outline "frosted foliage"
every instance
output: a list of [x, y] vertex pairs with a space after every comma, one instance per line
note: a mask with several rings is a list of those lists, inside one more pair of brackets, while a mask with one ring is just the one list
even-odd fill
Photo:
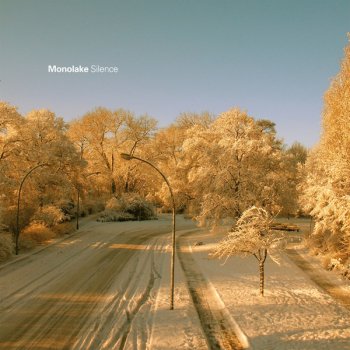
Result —
[[41, 223], [45, 226], [50, 227], [68, 220], [70, 219], [70, 217], [64, 214], [61, 209], [60, 209], [55, 206], [51, 205], [47, 205], [42, 208], [35, 213], [31, 220], [34, 222]]
[[229, 232], [227, 237], [221, 241], [220, 241], [212, 255], [219, 258], [228, 257], [236, 255], [240, 255], [244, 256], [252, 254], [258, 257], [260, 257], [261, 250], [272, 248], [276, 248], [280, 244], [283, 237], [275, 231], [271, 230], [270, 228], [272, 220], [270, 216], [266, 210], [254, 206], [244, 211], [244, 212], [237, 222], [236, 226]]
[[[340, 253], [350, 255], [350, 151], [350, 44], [345, 49], [345, 56], [339, 73], [333, 80], [324, 98], [323, 129], [320, 143], [310, 154], [304, 168], [304, 179], [300, 189], [302, 191], [301, 200], [304, 210], [311, 214], [315, 220], [314, 236], [323, 237], [317, 240], [318, 248], [325, 253], [336, 255]], [[331, 239], [332, 245], [328, 244]]]
[[10, 235], [4, 234], [1, 233], [1, 229], [0, 232], [0, 262], [4, 261], [10, 257], [12, 255], [13, 251], [13, 242]]
[[[89, 173], [99, 171], [100, 176], [95, 178], [102, 182], [107, 190], [114, 194], [119, 193], [124, 189], [130, 190], [134, 191], [135, 173], [132, 166], [119, 158], [119, 153], [133, 153], [143, 147], [153, 135], [157, 122], [152, 118], [146, 115], [136, 117], [133, 113], [126, 110], [120, 109], [113, 111], [103, 107], [99, 107], [87, 113], [81, 119], [71, 122], [68, 134], [71, 139], [79, 150], [80, 154], [87, 162]], [[125, 187], [120, 179], [126, 182]]]
[[233, 109], [221, 114], [211, 125], [196, 125], [188, 130], [188, 138], [184, 141], [183, 148], [188, 159], [194, 166], [189, 170], [188, 175], [189, 184], [193, 189], [193, 197], [201, 199], [201, 210], [197, 219], [204, 224], [216, 224], [223, 217], [239, 217], [243, 211], [253, 205], [263, 206], [273, 213], [279, 211], [281, 206], [278, 188], [283, 180], [281, 171], [282, 167], [282, 154], [274, 133], [264, 131], [257, 121], [238, 109]]
[[123, 200], [123, 198], [116, 199], [118, 198], [115, 197], [113, 197], [107, 201], [106, 205], [106, 209], [109, 209], [117, 211], [124, 211], [126, 204]]

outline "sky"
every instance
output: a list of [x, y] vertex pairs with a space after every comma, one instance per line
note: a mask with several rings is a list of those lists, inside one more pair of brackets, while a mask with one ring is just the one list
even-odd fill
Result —
[[[288, 144], [298, 141], [310, 147], [318, 141], [320, 133], [323, 97], [332, 79], [338, 72], [344, 49], [348, 42], [347, 34], [350, 30], [350, 0], [147, 0], [98, 0], [0, 0], [0, 99], [18, 107], [20, 113], [25, 114], [33, 109], [48, 108], [67, 121], [80, 117], [95, 107], [102, 106], [112, 109], [123, 108], [132, 111], [137, 115], [147, 114], [157, 119], [161, 128], [171, 124], [180, 113], [208, 111], [216, 115], [237, 106], [257, 119], [269, 119], [276, 123], [278, 134]], [[118, 67], [118, 73], [48, 73], [48, 65], [67, 66], [76, 65], [89, 66], [94, 65]]]

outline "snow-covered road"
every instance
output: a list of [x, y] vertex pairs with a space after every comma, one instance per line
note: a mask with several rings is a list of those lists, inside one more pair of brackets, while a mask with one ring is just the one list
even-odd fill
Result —
[[[242, 346], [265, 350], [270, 349], [350, 349], [350, 312], [319, 287], [285, 254], [281, 255], [281, 266], [277, 266], [269, 258], [266, 263], [266, 290], [264, 298], [259, 297], [258, 268], [254, 259], [231, 258], [224, 267], [221, 262], [210, 258], [208, 254], [222, 235], [196, 229], [193, 222], [178, 215], [178, 257], [176, 261], [175, 286], [175, 310], [169, 310], [169, 278], [171, 216], [164, 216], [157, 221], [114, 223], [88, 222], [79, 233], [28, 256], [24, 259], [0, 266], [0, 350], [67, 349], [71, 350], [130, 349], [175, 350], [235, 349], [241, 347], [233, 333], [237, 335]], [[341, 290], [350, 295], [349, 286]], [[314, 263], [313, 271], [318, 269]]]
[[[86, 225], [81, 232], [26, 259], [8, 265], [0, 270], [0, 350], [39, 349], [93, 349], [121, 349], [131, 347], [126, 345], [135, 317], [138, 323], [137, 332], [133, 334], [132, 340], [138, 349], [146, 348], [150, 336], [152, 317], [151, 312], [157, 284], [159, 280], [159, 270], [162, 266], [167, 245], [162, 235], [171, 231], [169, 218], [156, 221], [119, 223], [102, 223], [92, 222]], [[178, 218], [178, 229], [193, 228], [194, 224], [190, 221]], [[142, 318], [136, 316], [142, 307]]]

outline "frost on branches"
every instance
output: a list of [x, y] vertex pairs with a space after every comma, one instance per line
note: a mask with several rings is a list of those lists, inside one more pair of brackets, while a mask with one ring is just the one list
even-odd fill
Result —
[[183, 148], [193, 165], [188, 174], [188, 181], [193, 190], [192, 195], [200, 201], [200, 212], [197, 218], [202, 224], [216, 225], [222, 218], [239, 218], [242, 212], [253, 205], [257, 205], [266, 208], [271, 212], [277, 212], [281, 210], [281, 195], [285, 178], [283, 174], [283, 156], [281, 150], [281, 143], [276, 137], [273, 123], [266, 120], [256, 120], [239, 109], [235, 108], [223, 113], [213, 122], [208, 125], [194, 125], [188, 132], [188, 137], [184, 143]]
[[272, 220], [267, 211], [261, 208], [253, 206], [252, 207], [244, 211], [242, 215], [237, 222], [236, 226], [229, 232], [227, 237], [220, 241], [212, 254], [213, 257], [221, 258], [225, 258], [227, 259], [232, 256], [239, 255], [243, 256], [252, 255], [256, 258], [259, 264], [260, 282], [260, 294], [264, 296], [264, 264], [266, 260], [268, 252], [279, 247], [284, 237], [278, 232], [271, 229]]
[[345, 49], [345, 57], [341, 65], [340, 71], [334, 79], [324, 97], [323, 128], [320, 143], [309, 155], [304, 171], [304, 180], [301, 186], [302, 193], [301, 202], [304, 208], [315, 220], [315, 228], [310, 238], [310, 242], [318, 253], [322, 253], [327, 259], [338, 258], [345, 266], [350, 254], [350, 133], [350, 44]]

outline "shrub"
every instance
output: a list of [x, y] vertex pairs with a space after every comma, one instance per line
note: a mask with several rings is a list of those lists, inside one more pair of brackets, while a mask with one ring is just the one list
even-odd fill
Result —
[[0, 235], [0, 262], [4, 261], [8, 259], [12, 256], [14, 249], [14, 244], [12, 238], [10, 234], [6, 234], [2, 233]]
[[111, 221], [118, 221], [141, 220], [145, 220], [156, 219], [153, 206], [147, 201], [139, 195], [135, 193], [128, 193], [118, 197], [113, 197], [107, 201], [106, 206], [106, 210], [102, 213], [98, 219], [98, 221], [104, 222]]
[[30, 237], [21, 236], [19, 242], [19, 246], [20, 250], [28, 250], [32, 249], [36, 246], [36, 242], [29, 238]]
[[52, 227], [51, 230], [58, 236], [63, 236], [63, 235], [72, 233], [75, 229], [75, 223], [71, 222], [65, 222], [60, 224], [59, 224]]
[[116, 212], [112, 210], [108, 210], [108, 209], [101, 213], [101, 214], [97, 220], [97, 221], [102, 222], [114, 222], [131, 221], [135, 220], [135, 218], [132, 214], [119, 212]]
[[[17, 216], [17, 206], [13, 205], [3, 209], [2, 212], [2, 223], [7, 227], [10, 232], [14, 233], [16, 232], [17, 224], [16, 218]], [[34, 211], [31, 206], [26, 206], [25, 203], [20, 207], [19, 224], [19, 226], [20, 230], [29, 224], [30, 220], [30, 219], [34, 213]]]
[[155, 216], [153, 206], [147, 201], [138, 195], [130, 195], [126, 198], [127, 204], [125, 211], [130, 214], [134, 215], [135, 218], [139, 220], [146, 220], [153, 219]]
[[[80, 215], [81, 217], [85, 217], [85, 216], [100, 212], [104, 210], [105, 206], [104, 202], [100, 199], [92, 199], [86, 198], [88, 199], [81, 200], [80, 209]], [[75, 211], [74, 216], [76, 216], [76, 212]]]
[[32, 241], [36, 243], [42, 243], [51, 239], [55, 237], [55, 235], [53, 231], [49, 228], [43, 224], [39, 222], [33, 222], [22, 231], [21, 236], [24, 240], [28, 240]]
[[51, 205], [46, 205], [48, 206], [45, 206], [34, 214], [31, 221], [34, 222], [40, 223], [48, 227], [51, 227], [60, 223], [70, 220], [70, 216], [64, 213], [62, 210], [55, 206]]
[[123, 212], [126, 210], [127, 204], [125, 200], [124, 196], [122, 196], [118, 198], [117, 197], [113, 197], [107, 201], [105, 208], [111, 210], [119, 212]]
[[63, 214], [68, 216], [71, 217], [75, 216], [76, 212], [75, 205], [71, 200], [60, 200], [56, 205], [63, 213]]

